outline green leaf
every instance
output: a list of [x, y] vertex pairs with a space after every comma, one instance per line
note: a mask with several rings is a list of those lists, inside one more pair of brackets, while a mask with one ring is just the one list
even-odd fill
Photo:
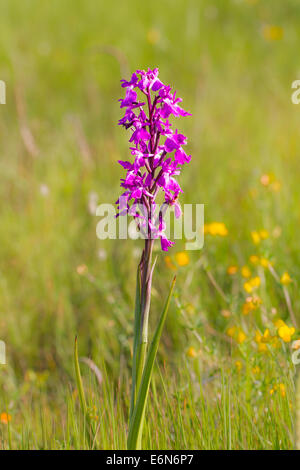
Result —
[[132, 378], [132, 389], [130, 411], [130, 417], [131, 417], [134, 409], [136, 398], [137, 381], [138, 367], [138, 356], [139, 358], [138, 350], [140, 331], [141, 306], [141, 283], [140, 268], [140, 264], [137, 269], [136, 286], [135, 306], [134, 327], [134, 334], [133, 355]]
[[127, 445], [128, 450], [135, 450], [141, 448], [141, 441], [145, 411], [149, 388], [154, 364], [162, 332], [169, 306], [175, 283], [177, 277], [174, 277], [165, 306], [162, 313], [149, 349], [140, 386], [136, 403], [133, 414], [130, 420], [129, 431]]

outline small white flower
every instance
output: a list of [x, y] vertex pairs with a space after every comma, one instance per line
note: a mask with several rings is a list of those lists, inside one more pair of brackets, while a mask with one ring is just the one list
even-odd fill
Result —
[[99, 248], [97, 255], [98, 255], [98, 259], [102, 261], [106, 260], [107, 258], [107, 254], [106, 249], [105, 251], [102, 247], [100, 250]]
[[96, 211], [98, 203], [98, 200], [99, 198], [97, 193], [93, 191], [91, 191], [88, 196], [88, 210], [91, 215], [96, 215]]

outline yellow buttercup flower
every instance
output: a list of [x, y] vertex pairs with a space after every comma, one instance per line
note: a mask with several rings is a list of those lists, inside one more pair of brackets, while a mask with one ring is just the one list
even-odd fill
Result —
[[228, 235], [228, 231], [224, 223], [222, 222], [215, 222], [208, 224], [204, 224], [204, 234], [209, 234], [213, 236], [218, 236], [216, 235], [223, 236], [223, 237]]
[[274, 349], [279, 348], [280, 346], [280, 342], [279, 340], [276, 336], [272, 338], [272, 342], [271, 344]]
[[281, 327], [286, 325], [284, 321], [281, 319], [275, 319], [277, 320], [273, 320], [275, 321], [273, 322], [275, 326], [277, 329]]
[[234, 337], [234, 335], [236, 331], [236, 326], [230, 326], [232, 327], [228, 327], [226, 331], [226, 334], [230, 337]]
[[242, 331], [244, 330], [240, 329], [238, 331], [237, 337], [237, 341], [240, 345], [241, 344], [246, 340], [246, 334]]
[[267, 345], [264, 343], [259, 343], [258, 346], [258, 351], [261, 352], [267, 352], [268, 350]]
[[195, 349], [192, 347], [188, 348], [188, 349], [186, 353], [188, 357], [193, 358], [197, 357], [197, 353]]
[[247, 265], [246, 265], [241, 268], [241, 273], [244, 278], [250, 278], [251, 276], [251, 271]]
[[8, 424], [11, 420], [12, 418], [10, 417], [12, 416], [5, 412], [2, 412], [0, 416], [0, 422], [4, 424]]
[[269, 238], [269, 232], [267, 230], [263, 229], [259, 231], [259, 235], [260, 239], [264, 240], [268, 238]]
[[253, 278], [252, 278], [248, 281], [244, 283], [244, 288], [246, 291], [246, 292], [250, 293], [255, 289], [260, 286], [260, 278], [261, 277], [257, 276]]
[[262, 334], [258, 331], [256, 331], [255, 336], [255, 342], [257, 343], [259, 352], [266, 352], [268, 351], [267, 344], [268, 343], [272, 340], [269, 329], [266, 329], [264, 333]]
[[188, 254], [185, 252], [179, 252], [175, 254], [175, 259], [179, 266], [185, 266], [189, 264], [190, 260]]
[[261, 267], [262, 265], [265, 269], [266, 268], [271, 264], [268, 259], [267, 259], [263, 257], [260, 260]]
[[280, 383], [279, 386], [279, 390], [282, 397], [285, 397], [286, 395], [285, 385], [282, 383]]
[[251, 255], [249, 259], [250, 262], [254, 265], [255, 265], [259, 264], [259, 260], [260, 262], [259, 256], [255, 255]]
[[288, 272], [284, 272], [283, 275], [282, 275], [280, 280], [281, 284], [286, 285], [290, 284], [292, 281], [292, 280]]
[[275, 391], [279, 391], [282, 397], [285, 397], [286, 395], [286, 389], [284, 384], [282, 383], [278, 384], [275, 384], [271, 390], [270, 391], [271, 396]]
[[246, 292], [251, 293], [253, 289], [252, 284], [251, 286], [250, 282], [245, 282], [244, 285], [244, 290], [245, 288]]
[[242, 313], [245, 315], [247, 315], [252, 311], [256, 310], [262, 302], [262, 301], [259, 297], [255, 296], [251, 297], [247, 297], [246, 301], [243, 305], [242, 309]]
[[251, 234], [252, 242], [256, 245], [258, 245], [260, 242], [261, 241], [259, 233], [256, 231], [252, 231]]
[[243, 304], [242, 311], [243, 315], [248, 315], [251, 311], [255, 310], [255, 307], [253, 303], [251, 302], [246, 302]]
[[277, 180], [273, 182], [271, 186], [271, 189], [275, 192], [279, 192], [281, 188], [281, 184], [279, 180], [278, 182]]
[[227, 269], [227, 273], [230, 275], [233, 275], [237, 273], [238, 269], [238, 266], [232, 265], [233, 266], [229, 266]]
[[285, 325], [279, 327], [278, 330], [278, 336], [285, 342], [290, 342], [291, 340], [292, 335], [295, 333], [295, 328], [293, 327], [288, 327], [285, 323]]

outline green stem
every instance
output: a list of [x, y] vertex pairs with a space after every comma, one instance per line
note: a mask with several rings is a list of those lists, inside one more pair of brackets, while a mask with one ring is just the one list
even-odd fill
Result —
[[152, 271], [151, 266], [154, 240], [148, 239], [150, 240], [145, 240], [145, 248], [142, 262], [143, 270], [142, 275], [141, 298], [141, 303], [140, 326], [138, 347], [137, 366], [137, 370], [136, 393], [138, 392], [143, 371], [147, 352], [148, 340], [148, 327], [151, 296], [152, 275]]

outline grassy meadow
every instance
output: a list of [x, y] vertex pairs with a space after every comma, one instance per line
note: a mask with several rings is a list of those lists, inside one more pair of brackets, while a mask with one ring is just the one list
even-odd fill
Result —
[[[300, 5], [298, 0], [192, 0], [138, 1], [54, 0], [50, 2], [7, 0], [1, 3], [0, 54], [0, 79], [6, 82], [6, 105], [0, 105], [0, 339], [6, 343], [7, 365], [0, 365], [0, 449], [125, 449], [130, 398], [135, 275], [144, 242], [129, 240], [98, 240], [96, 234], [95, 206], [101, 203], [114, 203], [120, 194], [119, 181], [124, 172], [116, 161], [128, 157], [128, 134], [116, 124], [121, 115], [118, 99], [124, 95], [119, 80], [128, 77], [136, 68], [159, 67], [161, 79], [175, 88], [192, 117], [177, 122], [188, 138], [192, 162], [184, 168], [179, 181], [184, 190], [180, 203], [205, 203], [205, 247], [200, 251], [184, 251], [184, 241], [178, 241], [166, 256], [157, 246], [158, 261], [153, 283], [150, 326], [155, 324], [173, 276], [177, 274], [176, 287], [158, 353], [143, 432], [143, 449], [295, 449], [296, 370], [291, 355], [300, 345], [300, 298], [299, 203], [300, 107], [291, 103], [291, 83], [300, 77], [297, 55], [300, 43]], [[73, 350], [77, 334], [81, 368], [90, 416], [97, 432], [94, 441], [86, 438], [74, 373]]]

